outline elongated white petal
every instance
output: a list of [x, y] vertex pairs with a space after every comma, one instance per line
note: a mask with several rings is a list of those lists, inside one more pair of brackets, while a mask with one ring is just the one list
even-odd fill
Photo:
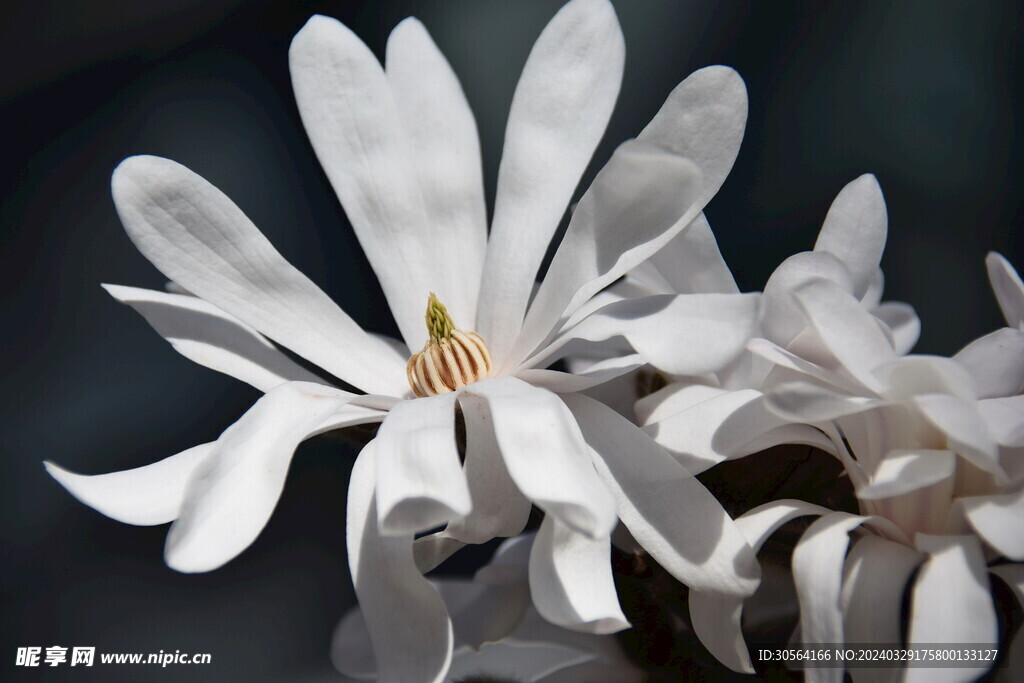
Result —
[[1006, 258], [995, 252], [990, 252], [985, 259], [991, 285], [1009, 327], [1024, 328], [1024, 281]]
[[776, 268], [764, 287], [763, 296], [764, 313], [762, 323], [765, 337], [783, 347], [787, 347], [794, 338], [808, 327], [807, 320], [794, 296], [794, 292], [801, 286], [816, 279], [822, 279], [834, 282], [844, 291], [852, 293], [854, 286], [848, 268], [836, 256], [827, 252], [802, 252], [789, 257]]
[[[732, 167], [738, 153], [746, 123], [747, 111], [747, 93], [741, 77], [733, 69], [723, 66], [711, 66], [696, 71], [679, 84], [670, 94], [657, 114], [636, 139], [669, 148], [676, 153], [693, 161], [701, 171], [703, 181], [698, 210], [702, 209], [718, 191]], [[688, 224], [696, 214], [687, 219]]]
[[479, 141], [474, 118], [456, 75], [421, 23], [412, 16], [397, 25], [388, 39], [386, 57], [386, 74], [396, 101], [423, 197], [426, 223], [436, 231], [439, 244], [417, 246], [431, 250], [427, 255], [443, 259], [432, 264], [439, 288], [452, 293], [452, 300], [442, 297], [457, 322], [470, 328], [474, 323], [487, 240], [487, 222]]
[[413, 560], [412, 536], [383, 536], [379, 534], [374, 493], [376, 487], [374, 442], [370, 441], [360, 454], [352, 471], [348, 494], [346, 526], [348, 559], [354, 587], [373, 646], [377, 668], [378, 681], [382, 683], [403, 683], [407, 681], [438, 683], [444, 679], [451, 661], [453, 645], [452, 627], [444, 602], [435, 589], [418, 571]]
[[773, 388], [766, 394], [766, 403], [771, 410], [778, 415], [789, 420], [805, 422], [821, 422], [859, 413], [884, 405], [884, 402], [871, 398], [856, 396], [848, 396], [809, 382], [789, 382]]
[[804, 375], [809, 379], [818, 381], [856, 395], [861, 395], [867, 391], [859, 382], [834, 370], [828, 369], [807, 360], [767, 339], [755, 338], [749, 341], [747, 345], [748, 351], [773, 364], [790, 371]]
[[530, 589], [534, 605], [540, 614], [551, 623], [575, 630], [601, 634], [614, 633], [630, 626], [620, 608], [611, 573], [610, 554], [610, 539], [606, 537], [590, 538], [561, 523], [556, 517], [548, 516], [543, 521], [533, 545], [529, 566]]
[[[693, 220], [688, 227], [671, 240], [644, 264], [651, 264], [672, 288], [668, 291], [683, 294], [714, 293], [734, 294], [740, 291], [722, 256], [713, 233], [703, 213]], [[705, 175], [705, 192], [709, 181]]]
[[493, 422], [494, 433], [510, 476], [522, 493], [546, 512], [576, 530], [593, 538], [603, 538], [610, 534], [616, 522], [615, 500], [595, 470], [588, 449], [575, 418], [560, 397], [544, 389], [537, 388], [511, 376], [477, 382], [464, 389], [467, 393], [487, 400]]
[[1005, 481], [1006, 475], [998, 460], [998, 447], [988, 429], [987, 425], [976, 409], [974, 403], [957, 397], [943, 394], [928, 394], [915, 397], [914, 402], [932, 424], [946, 435], [948, 446], [979, 468]]
[[690, 588], [744, 596], [752, 594], [756, 589], [760, 576], [755, 554], [723, 508], [706, 488], [641, 430], [607, 407], [585, 396], [571, 395], [564, 398], [577, 418], [591, 449], [597, 470], [615, 495], [620, 518], [635, 538], [667, 571]]
[[[741, 628], [744, 596], [694, 590], [689, 593], [689, 610], [695, 632], [707, 649], [721, 662], [734, 671], [745, 673], [755, 673]], [[829, 514], [828, 509], [801, 501], [793, 500], [782, 500], [766, 504], [749, 511], [734, 521], [755, 553], [772, 534], [785, 523], [800, 516]]]
[[963, 366], [970, 374], [973, 379], [980, 398], [988, 398], [1014, 396], [1024, 391], [1024, 331], [1013, 328], [1001, 328], [972, 342], [953, 356], [953, 360]]
[[906, 493], [933, 485], [953, 475], [956, 467], [956, 454], [948, 450], [936, 450], [918, 449], [916, 450], [894, 450], [887, 453], [870, 477], [868, 484], [857, 489], [857, 497], [863, 500], [879, 499], [902, 495]]
[[197, 297], [115, 285], [102, 285], [118, 301], [129, 305], [143, 316], [151, 326], [181, 354], [197, 363], [236, 378], [266, 392], [287, 381], [324, 382], [289, 358], [250, 326]]
[[709, 386], [701, 384], [691, 384], [687, 382], [673, 382], [653, 393], [637, 401], [635, 408], [639, 425], [644, 426], [658, 422], [686, 410], [709, 399], [725, 395], [728, 391], [717, 386]]
[[889, 327], [893, 335], [894, 349], [898, 355], [904, 355], [910, 353], [920, 337], [921, 327], [921, 322], [912, 306], [902, 302], [889, 301], [885, 302], [874, 308], [871, 312]]
[[405, 401], [394, 405], [381, 425], [376, 438], [377, 490], [377, 506], [382, 533], [390, 535], [411, 534], [429, 529], [469, 513], [472, 507], [469, 489], [461, 465], [455, 437], [455, 406], [457, 394], [450, 393]]
[[647, 364], [640, 354], [630, 354], [608, 359], [591, 365], [584, 371], [573, 374], [553, 370], [528, 368], [519, 370], [515, 373], [516, 377], [536, 386], [558, 393], [569, 393], [587, 390], [620, 377]]
[[513, 536], [521, 532], [525, 526], [530, 512], [530, 503], [519, 490], [510, 476], [494, 433], [493, 422], [486, 402], [478, 397], [464, 396], [460, 402], [466, 426], [466, 453], [464, 470], [472, 501], [472, 511], [464, 518], [451, 521], [445, 531], [451, 536], [467, 543], [483, 543], [497, 536]]
[[183, 572], [201, 572], [215, 569], [235, 557], [252, 543], [266, 524], [280, 496], [292, 455], [299, 443], [311, 436], [328, 429], [380, 419], [378, 413], [361, 408], [345, 411], [353, 395], [320, 385], [294, 382], [281, 385], [265, 395], [239, 420], [225, 431], [212, 447], [211, 452], [195, 469], [189, 480], [179, 516], [169, 531], [164, 556], [169, 566]]
[[71, 472], [49, 461], [44, 462], [47, 472], [78, 500], [111, 518], [124, 523], [145, 526], [169, 523], [178, 517], [188, 481], [195, 468], [212, 450], [214, 444], [208, 443], [196, 446], [149, 465], [128, 470], [97, 475], [82, 475]]
[[973, 379], [964, 367], [952, 359], [944, 357], [914, 354], [906, 357], [900, 357], [877, 368], [874, 373], [885, 386], [885, 396], [899, 402], [909, 402], [916, 396], [924, 394], [946, 394], [973, 403], [977, 398]]
[[112, 187], [115, 203], [126, 232], [143, 255], [172, 280], [275, 341], [345, 381], [368, 392], [402, 395], [407, 391], [403, 360], [382, 342], [366, 334], [317, 286], [288, 263], [230, 199], [195, 173], [170, 160], [149, 156], [137, 156], [124, 160], [113, 173]]
[[[460, 286], [467, 275], [459, 266], [443, 267], [448, 258], [471, 257], [472, 247], [459, 245], [447, 226], [429, 222], [411, 142], [420, 134], [408, 135], [388, 81], [378, 60], [359, 38], [337, 20], [315, 15], [294, 38], [288, 56], [295, 94], [302, 120], [317, 156], [335, 190], [382, 287], [403, 338], [410, 349], [419, 349], [427, 338], [422, 316], [428, 294], [433, 291], [449, 306], [459, 325], [470, 326], [468, 303], [472, 297]], [[436, 55], [431, 59], [421, 55], [425, 68], [438, 67]]]
[[503, 367], [510, 367], [527, 357], [592, 296], [650, 256], [687, 225], [702, 207], [697, 204], [701, 183], [699, 170], [688, 160], [655, 145], [634, 140], [626, 142], [618, 148], [579, 203], [545, 277], [531, 305], [516, 343], [505, 359]]
[[845, 186], [833, 202], [826, 217], [814, 247], [817, 252], [825, 251], [833, 254], [845, 264], [851, 273], [854, 289], [853, 293], [858, 299], [863, 297], [876, 274], [886, 241], [887, 231], [887, 215], [884, 199], [876, 178], [871, 174], [865, 174]]
[[[980, 541], [972, 536], [932, 536], [918, 533], [916, 541], [917, 549], [930, 554], [918, 574], [913, 589], [908, 644], [956, 643], [992, 647], [997, 643], [997, 620], [989, 590], [988, 574]], [[991, 665], [984, 663], [977, 667], [949, 668], [908, 668], [905, 680], [912, 683], [919, 681], [973, 681]]]
[[697, 375], [719, 370], [741, 353], [756, 327], [759, 310], [757, 294], [692, 294], [688, 295], [660, 295], [616, 302], [599, 309], [577, 325], [567, 330], [535, 357], [546, 359], [538, 364], [544, 365], [558, 358], [560, 352], [571, 340], [578, 339], [596, 342], [619, 336], [624, 337], [640, 355], [657, 368], [677, 375]]
[[609, 119], [620, 88], [624, 59], [624, 41], [612, 4], [606, 0], [574, 0], [565, 5], [548, 24], [533, 47], [514, 94], [507, 125], [495, 200], [494, 213], [485, 264], [476, 330], [488, 341], [493, 358], [500, 365], [520, 329], [540, 263]]
[[961, 499], [968, 521], [985, 541], [1008, 559], [1019, 562], [1024, 561], [1024, 489], [1015, 492], [999, 495], [969, 497]]

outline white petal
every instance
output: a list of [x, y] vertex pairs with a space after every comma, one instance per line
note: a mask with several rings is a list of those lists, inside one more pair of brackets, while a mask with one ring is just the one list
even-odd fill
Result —
[[[689, 610], [695, 632], [707, 649], [721, 662], [734, 671], [753, 674], [754, 670], [741, 627], [744, 596], [694, 590], [689, 593]], [[812, 504], [794, 500], [781, 500], [760, 506], [737, 518], [735, 523], [754, 551], [758, 551], [771, 534], [788, 521], [804, 515], [828, 515], [829, 510]]]
[[149, 465], [128, 470], [98, 475], [83, 475], [70, 472], [49, 461], [44, 462], [47, 472], [78, 500], [111, 518], [124, 523], [145, 526], [169, 523], [178, 517], [189, 478], [196, 467], [212, 450], [214, 443], [206, 443], [194, 447]]
[[749, 351], [779, 367], [800, 374], [855, 395], [863, 394], [865, 389], [859, 382], [832, 370], [820, 366], [803, 358], [789, 350], [785, 349], [766, 339], [754, 338], [748, 342], [747, 347]]
[[[398, 24], [388, 39], [386, 54], [386, 74], [398, 106], [424, 201], [426, 224], [440, 228], [435, 236], [441, 243], [419, 246], [431, 250], [423, 256], [438, 256], [444, 260], [432, 263], [437, 291], [451, 292], [452, 300], [441, 297], [457, 321], [468, 327], [474, 324], [487, 240], [487, 222], [479, 142], [474, 118], [456, 75], [421, 23], [411, 16]], [[417, 303], [421, 309], [426, 305], [423, 294]]]
[[955, 451], [979, 468], [1004, 480], [1007, 476], [998, 462], [998, 448], [983, 419], [975, 408], [975, 402], [944, 394], [926, 394], [914, 397], [916, 405], [936, 428], [945, 434], [949, 448]]
[[985, 541], [1008, 559], [1019, 562], [1024, 561], [1024, 490], [1019, 490], [1013, 493], [999, 495], [968, 497], [960, 500], [964, 507], [966, 516], [972, 526]]
[[784, 347], [808, 326], [806, 318], [802, 313], [794, 294], [799, 287], [815, 279], [824, 279], [837, 283], [843, 291], [852, 292], [854, 286], [848, 269], [838, 258], [828, 252], [802, 252], [789, 257], [777, 267], [766, 283], [763, 294], [764, 311], [762, 324], [766, 338]]
[[901, 302], [890, 301], [882, 303], [873, 309], [872, 313], [889, 327], [893, 335], [894, 347], [897, 354], [901, 356], [910, 353], [920, 337], [921, 327], [921, 322], [912, 306]]
[[886, 241], [887, 229], [887, 216], [885, 202], [876, 178], [870, 174], [865, 174], [845, 186], [831, 205], [814, 247], [817, 252], [825, 251], [834, 254], [848, 267], [853, 280], [854, 294], [858, 299], [863, 297], [877, 272]]
[[870, 279], [867, 290], [860, 298], [861, 302], [864, 307], [877, 313], [876, 309], [882, 305], [882, 296], [884, 292], [885, 278], [882, 269], [878, 266]]
[[923, 394], [947, 394], [973, 403], [977, 397], [972, 377], [958, 362], [946, 357], [915, 354], [898, 358], [877, 368], [874, 373], [885, 386], [885, 396], [897, 402], [911, 402], [915, 396]]
[[515, 583], [498, 585], [477, 584], [479, 591], [472, 601], [458, 608], [449, 606], [456, 635], [461, 641], [475, 649], [486, 643], [497, 642], [507, 637], [518, 627], [531, 603], [529, 582], [526, 578], [526, 568], [524, 567], [524, 580]]
[[589, 365], [586, 371], [573, 374], [554, 370], [526, 368], [516, 371], [515, 376], [535, 386], [541, 387], [557, 393], [570, 393], [584, 391], [618, 378], [647, 364], [639, 354], [630, 354]]
[[802, 286], [793, 293], [795, 297], [824, 343], [846, 371], [870, 389], [876, 390], [882, 386], [872, 371], [880, 365], [896, 358], [895, 352], [870, 314], [860, 306], [859, 302], [835, 283], [825, 280], [819, 280]]
[[605, 129], [620, 88], [624, 59], [624, 41], [612, 4], [606, 0], [574, 0], [565, 5], [546, 26], [531, 51], [513, 97], [505, 135], [476, 328], [489, 345], [494, 358], [500, 364], [520, 328], [539, 267], [553, 235]]
[[451, 661], [453, 645], [452, 626], [444, 603], [434, 587], [418, 572], [413, 560], [411, 535], [400, 537], [379, 535], [374, 493], [375, 483], [374, 441], [370, 441], [360, 454], [352, 471], [348, 495], [346, 526], [348, 559], [354, 587], [373, 646], [380, 683], [415, 681], [438, 683], [444, 679]]
[[[985, 561], [980, 542], [973, 536], [933, 536], [917, 534], [917, 548], [930, 555], [919, 572], [913, 589], [908, 645], [953, 643], [997, 647], [997, 621], [991, 598]], [[972, 681], [990, 667], [987, 663], [974, 668], [908, 668], [905, 680], [911, 683], [918, 681]]]
[[355, 607], [347, 612], [334, 630], [331, 645], [331, 659], [336, 669], [346, 676], [359, 680], [372, 680], [376, 678], [377, 665], [369, 632], [361, 608]]
[[559, 397], [549, 391], [532, 386], [510, 376], [477, 382], [464, 389], [465, 393], [484, 398], [489, 405], [495, 435], [510, 476], [522, 493], [549, 515], [556, 517], [567, 525], [593, 538], [608, 537], [616, 523], [615, 500], [595, 470], [586, 444], [573, 415]]
[[104, 289], [120, 302], [128, 304], [145, 318], [150, 325], [182, 355], [197, 363], [236, 378], [265, 392], [287, 381], [325, 382], [294, 362], [250, 326], [197, 297], [115, 285], [103, 285]]
[[466, 426], [466, 452], [464, 470], [472, 501], [472, 511], [462, 520], [452, 520], [445, 529], [449, 535], [467, 543], [483, 543], [497, 536], [513, 536], [521, 532], [527, 522], [530, 511], [530, 503], [520, 492], [511, 478], [506, 467], [494, 432], [492, 419], [486, 402], [474, 396], [464, 396], [460, 402]]
[[972, 342], [953, 356], [953, 360], [962, 365], [970, 374], [977, 388], [979, 398], [987, 398], [1013, 396], [1024, 392], [1024, 331], [1013, 328], [1001, 328]]
[[644, 426], [658, 422], [712, 398], [725, 395], [728, 391], [719, 387], [685, 382], [673, 382], [638, 401], [635, 407], [640, 426]]
[[523, 324], [521, 332], [502, 367], [511, 367], [529, 355], [595, 294], [650, 256], [687, 225], [701, 208], [696, 202], [701, 185], [700, 172], [690, 161], [652, 144], [634, 140], [621, 144], [580, 201]]
[[745, 87], [741, 77], [732, 68], [721, 66], [710, 66], [694, 72], [675, 88], [652, 120], [636, 139], [666, 147], [678, 154], [693, 161], [701, 171], [703, 181], [698, 210], [702, 209], [718, 191], [732, 167], [738, 153], [746, 122], [748, 101]]
[[607, 407], [585, 396], [572, 395], [564, 398], [577, 418], [594, 455], [595, 466], [615, 496], [621, 520], [641, 545], [672, 575], [691, 588], [740, 595], [750, 595], [755, 591], [759, 580], [759, 567], [754, 553], [738, 529], [712, 494], [684, 468], [634, 425]]
[[356, 35], [336, 20], [315, 15], [293, 39], [288, 56], [293, 85], [302, 120], [317, 156], [342, 204], [367, 257], [379, 280], [403, 337], [411, 350], [422, 347], [427, 335], [423, 319], [428, 294], [433, 291], [450, 307], [458, 325], [470, 327], [467, 292], [459, 287], [464, 275], [459, 268], [443, 268], [449, 253], [460, 253], [447, 226], [429, 223], [410, 140], [403, 125], [391, 87], [378, 60]]
[[443, 530], [416, 539], [413, 544], [413, 553], [416, 566], [420, 572], [424, 574], [432, 570], [445, 561], [456, 552], [468, 544], [448, 536], [447, 532]]
[[990, 252], [985, 259], [991, 285], [1009, 327], [1020, 328], [1024, 325], [1024, 281], [1006, 258], [995, 252]]
[[[289, 383], [280, 386], [265, 395], [239, 420], [225, 431], [215, 443], [209, 456], [198, 465], [189, 480], [179, 516], [169, 531], [165, 551], [166, 564], [181, 572], [202, 572], [217, 568], [236, 556], [252, 543], [266, 524], [280, 496], [292, 455], [299, 443], [311, 436], [345, 424], [346, 407], [352, 395], [325, 386], [306, 383]], [[354, 416], [347, 425], [379, 420], [375, 412], [359, 408], [348, 411]]]
[[659, 369], [676, 375], [695, 375], [713, 372], [720, 369], [739, 355], [756, 327], [759, 310], [757, 294], [690, 294], [686, 295], [659, 295], [616, 302], [599, 309], [577, 325], [567, 330], [526, 364], [546, 365], [560, 357], [559, 353], [571, 340], [578, 339], [597, 342], [620, 336], [624, 337], [642, 357]]
[[1024, 447], [1024, 396], [1017, 395], [1009, 397], [981, 400], [976, 403], [977, 410], [988, 427], [989, 432], [999, 445], [1013, 448]]
[[170, 160], [149, 156], [138, 156], [125, 159], [113, 173], [112, 190], [118, 213], [128, 235], [142, 254], [173, 281], [334, 375], [367, 392], [405, 394], [404, 360], [384, 344], [366, 334], [320, 289], [285, 260], [231, 200], [195, 173]]
[[930, 486], [954, 475], [956, 464], [956, 454], [948, 450], [936, 450], [918, 449], [916, 450], [891, 450], [881, 461], [879, 465], [871, 475], [867, 485], [857, 489], [857, 497], [863, 500], [879, 499], [897, 496]]
[[472, 507], [469, 489], [461, 465], [455, 436], [455, 414], [456, 392], [404, 401], [395, 405], [381, 424], [376, 439], [377, 483], [377, 504], [381, 533], [388, 535], [412, 534], [427, 530], [469, 513]]
[[773, 412], [786, 419], [801, 422], [822, 422], [863, 412], [884, 405], [884, 402], [871, 398], [856, 396], [848, 396], [809, 382], [787, 382], [771, 389], [766, 395], [766, 403]]
[[[645, 263], [653, 265], [673, 289], [668, 291], [682, 294], [693, 293], [716, 293], [733, 294], [739, 291], [732, 274], [722, 257], [713, 233], [704, 215], [700, 214], [683, 230]], [[708, 181], [705, 175], [705, 192]]]
[[540, 614], [551, 623], [575, 630], [601, 634], [613, 633], [628, 628], [629, 624], [620, 608], [612, 577], [610, 558], [610, 541], [608, 537], [590, 538], [561, 523], [556, 517], [548, 516], [543, 521], [533, 545], [529, 566], [530, 589], [534, 605]]

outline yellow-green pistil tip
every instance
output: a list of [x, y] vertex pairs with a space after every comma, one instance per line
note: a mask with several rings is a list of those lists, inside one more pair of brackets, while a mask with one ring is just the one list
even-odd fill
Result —
[[429, 295], [425, 316], [429, 337], [434, 341], [439, 342], [450, 338], [454, 329], [456, 329], [454, 322], [447, 310], [446, 306], [440, 301], [435, 293], [431, 292]]

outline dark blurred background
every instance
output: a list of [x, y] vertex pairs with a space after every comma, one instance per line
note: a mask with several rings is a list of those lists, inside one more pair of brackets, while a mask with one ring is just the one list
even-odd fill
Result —
[[[328, 649], [332, 627], [353, 599], [344, 552], [344, 500], [353, 449], [319, 438], [298, 451], [278, 510], [256, 544], [224, 568], [207, 575], [181, 575], [165, 567], [161, 558], [165, 529], [122, 526], [77, 503], [46, 475], [40, 461], [48, 458], [76, 471], [98, 473], [146, 464], [215, 437], [253, 402], [256, 391], [182, 359], [136, 315], [100, 290], [101, 281], [159, 288], [164, 278], [136, 252], [119, 226], [109, 194], [109, 175], [120, 159], [139, 152], [171, 157], [200, 173], [232, 197], [288, 259], [335, 297], [358, 322], [376, 331], [393, 331], [383, 297], [302, 131], [287, 71], [288, 42], [312, 13], [333, 15], [352, 27], [379, 56], [391, 27], [410, 13], [422, 19], [459, 74], [480, 126], [489, 201], [493, 193], [508, 105], [530, 46], [561, 1], [431, 0], [356, 3], [195, 0], [114, 1], [44, 0], [5, 4], [0, 13], [0, 93], [4, 131], [0, 266], [3, 329], [2, 486], [0, 517], [3, 529], [1, 678], [97, 680], [327, 680], [331, 675]], [[750, 95], [749, 125], [735, 170], [706, 212], [743, 290], [759, 290], [775, 266], [788, 255], [811, 247], [828, 205], [843, 185], [865, 171], [877, 174], [886, 196], [891, 226], [886, 254], [887, 298], [911, 301], [924, 321], [920, 352], [948, 354], [1002, 323], [984, 275], [983, 256], [998, 249], [1021, 267], [1021, 9], [1018, 2], [817, 2], [617, 1], [627, 47], [625, 80], [618, 107], [583, 187], [619, 142], [642, 129], [674, 85], [695, 69], [715, 62], [734, 66], [745, 79]], [[210, 652], [212, 667], [13, 669], [17, 646], [96, 646], [98, 652]]]

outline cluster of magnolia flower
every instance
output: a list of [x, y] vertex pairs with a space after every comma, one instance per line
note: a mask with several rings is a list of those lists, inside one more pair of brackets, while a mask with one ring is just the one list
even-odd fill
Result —
[[[736, 672], [755, 672], [744, 634], [744, 609], [763, 581], [758, 552], [772, 535], [795, 518], [810, 518], [791, 553], [798, 616], [798, 643], [999, 643], [990, 573], [1024, 599], [1024, 287], [1012, 265], [995, 253], [986, 262], [1007, 326], [969, 344], [952, 358], [911, 354], [920, 324], [910, 305], [881, 301], [886, 208], [875, 177], [864, 175], [843, 188], [829, 210], [814, 248], [784, 260], [759, 293], [740, 293], [701, 211], [722, 184], [738, 153], [748, 110], [743, 82], [731, 68], [708, 66], [680, 83], [648, 126], [618, 148], [579, 201], [542, 282], [535, 283], [542, 260], [610, 116], [621, 82], [625, 44], [608, 0], [572, 0], [550, 21], [529, 56], [513, 98], [489, 231], [476, 126], [457, 78], [421, 23], [406, 19], [389, 36], [385, 69], [357, 36], [335, 20], [314, 16], [295, 38], [289, 53], [295, 96], [313, 146], [383, 287], [403, 340], [364, 332], [326, 295], [285, 260], [227, 197], [190, 170], [160, 157], [129, 157], [114, 172], [112, 194], [125, 229], [138, 248], [172, 283], [166, 292], [107, 285], [187, 358], [251, 384], [266, 394], [217, 439], [135, 470], [86, 477], [47, 463], [50, 473], [80, 501], [121, 522], [149, 525], [169, 523], [165, 561], [180, 572], [212, 571], [241, 553], [260, 533], [278, 501], [295, 448], [312, 435], [357, 425], [380, 424], [355, 461], [347, 501], [347, 556], [361, 609], [346, 616], [335, 635], [334, 662], [347, 676], [393, 681], [459, 680], [481, 672], [520, 681], [630, 681], [645, 676], [609, 635], [629, 628], [611, 571], [613, 545], [651, 560], [687, 589], [692, 632], [718, 661]], [[740, 514], [727, 508], [696, 476], [736, 458], [771, 478], [771, 448], [796, 444], [829, 454], [860, 510], [837, 509], [798, 499], [765, 500]], [[509, 537], [470, 581], [425, 576], [466, 546]], [[853, 675], [972, 678], [988, 665], [957, 669], [852, 670]], [[809, 669], [808, 678], [841, 680], [842, 668]], [[1024, 637], [1003, 655], [1021, 663]], [[540, 528], [524, 535], [533, 509]], [[638, 376], [660, 380], [642, 392]]]

